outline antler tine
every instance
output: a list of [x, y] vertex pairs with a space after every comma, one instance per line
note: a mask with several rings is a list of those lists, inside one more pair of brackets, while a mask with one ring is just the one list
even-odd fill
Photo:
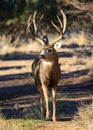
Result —
[[31, 14], [28, 20], [28, 23], [26, 31], [28, 33], [30, 33], [30, 27], [32, 23], [31, 20], [32, 16]]
[[28, 20], [28, 25], [32, 24], [31, 23], [31, 19], [32, 15], [31, 14]]
[[57, 27], [53, 21], [51, 21], [52, 24], [56, 30], [60, 33], [61, 33], [61, 32], [58, 27]]
[[58, 22], [59, 20], [60, 26], [62, 29], [63, 25], [60, 18], [57, 16]]
[[66, 29], [67, 21], [66, 16], [63, 11], [64, 10], [60, 10], [60, 12], [63, 17], [63, 24], [61, 20], [57, 15], [57, 19], [60, 25], [60, 28], [56, 27], [58, 26], [56, 25], [55, 24], [52, 20], [51, 22], [54, 27], [60, 34], [60, 36], [56, 39], [55, 40], [53, 43], [50, 43], [53, 45], [62, 38], [64, 33]]
[[37, 11], [35, 11], [33, 17], [33, 23], [34, 27], [35, 35], [37, 35], [38, 27], [43, 17], [43, 14], [42, 14], [38, 23], [36, 25], [36, 17]]
[[44, 15], [42, 14], [39, 21], [40, 23], [41, 21], [42, 20]]
[[[52, 24], [56, 29], [60, 34], [62, 32], [55, 24], [52, 20], [51, 22]], [[60, 16], [56, 16], [60, 25], [61, 30], [63, 27], [63, 25], [60, 18], [58, 17]]]
[[33, 22], [35, 34], [36, 36], [37, 30], [36, 19], [35, 19], [37, 12], [38, 11], [35, 11], [33, 17]]
[[42, 14], [40, 18], [38, 23], [37, 24], [37, 32], [39, 30], [39, 26], [41, 21], [42, 20], [44, 15]]
[[[37, 11], [35, 11], [32, 19], [32, 15], [31, 14], [28, 20], [28, 25], [26, 31], [27, 33], [31, 33], [30, 34], [29, 36], [36, 40], [43, 46], [44, 44], [43, 40], [38, 37], [37, 34], [38, 29], [37, 25], [39, 24], [36, 24], [36, 17]], [[42, 14], [39, 21], [40, 22], [42, 20], [43, 16]], [[33, 29], [31, 31], [31, 25], [33, 22]], [[34, 28], [34, 32], [32, 32], [33, 30]]]
[[67, 19], [65, 14], [64, 14], [63, 10], [60, 10], [60, 11], [63, 16], [63, 34], [65, 32], [67, 23]]

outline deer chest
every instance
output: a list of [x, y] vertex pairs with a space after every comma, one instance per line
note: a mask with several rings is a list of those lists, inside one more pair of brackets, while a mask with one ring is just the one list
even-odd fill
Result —
[[59, 65], [54, 66], [56, 65], [52, 62], [47, 62], [47, 64], [44, 60], [43, 64], [40, 65], [40, 75], [41, 83], [47, 84], [47, 86], [50, 86], [55, 83], [59, 81], [60, 75], [60, 70]]

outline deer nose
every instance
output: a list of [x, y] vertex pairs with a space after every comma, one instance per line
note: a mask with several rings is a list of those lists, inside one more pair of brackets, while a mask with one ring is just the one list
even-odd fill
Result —
[[44, 55], [40, 55], [39, 57], [40, 59], [44, 59], [46, 57]]
[[44, 51], [43, 49], [40, 54], [41, 55], [45, 55], [46, 53], [45, 49]]
[[39, 58], [45, 58], [46, 53], [45, 50], [42, 50], [40, 54]]

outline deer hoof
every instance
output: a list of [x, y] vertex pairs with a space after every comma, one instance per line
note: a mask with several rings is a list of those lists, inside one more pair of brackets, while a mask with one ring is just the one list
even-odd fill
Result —
[[56, 117], [51, 118], [53, 119], [53, 122], [56, 122], [56, 120], [57, 122]]

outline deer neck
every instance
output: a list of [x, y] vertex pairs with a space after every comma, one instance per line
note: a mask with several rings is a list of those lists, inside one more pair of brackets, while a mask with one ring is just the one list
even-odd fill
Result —
[[58, 57], [54, 57], [53, 59], [49, 60], [44, 60], [46, 59], [41, 60], [43, 66], [46, 68], [48, 67], [49, 68], [56, 66], [58, 63]]

